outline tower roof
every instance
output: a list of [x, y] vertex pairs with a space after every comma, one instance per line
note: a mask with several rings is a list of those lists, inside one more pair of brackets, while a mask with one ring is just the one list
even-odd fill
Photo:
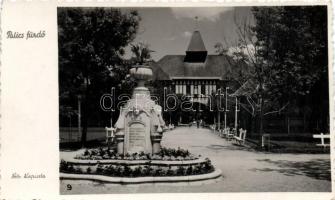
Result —
[[207, 51], [204, 44], [203, 40], [199, 31], [194, 31], [191, 38], [188, 48], [186, 52], [202, 52], [200, 51], [204, 52], [208, 52]]

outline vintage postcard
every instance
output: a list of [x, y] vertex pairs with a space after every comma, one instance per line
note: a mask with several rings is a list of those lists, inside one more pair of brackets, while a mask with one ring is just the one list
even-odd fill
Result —
[[3, 1], [1, 15], [1, 181], [1, 199], [155, 199], [186, 198], [201, 199], [334, 199], [333, 186], [333, 110], [333, 24], [332, 19], [333, 9], [330, 1], [249, 2], [170, 2], [150, 2], [134, 3], [128, 2], [58, 1]]

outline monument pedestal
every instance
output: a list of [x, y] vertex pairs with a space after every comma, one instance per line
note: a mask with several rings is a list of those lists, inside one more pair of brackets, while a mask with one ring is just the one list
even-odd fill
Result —
[[117, 151], [119, 154], [134, 153], [139, 153], [141, 152], [153, 154], [160, 152], [161, 147], [160, 143], [162, 138], [163, 127], [165, 126], [161, 113], [163, 109], [152, 100], [151, 101], [150, 91], [146, 88], [144, 84], [152, 75], [152, 69], [146, 66], [138, 66], [130, 70], [131, 75], [138, 80], [138, 86], [134, 89], [132, 97], [127, 102], [120, 111], [120, 115], [115, 125], [116, 131]]
[[115, 137], [117, 145], [117, 152], [120, 154], [124, 154], [124, 134], [116, 134]]
[[160, 152], [161, 148], [161, 146], [162, 134], [158, 134], [160, 133], [156, 134], [151, 136], [152, 146], [152, 153], [155, 154]]

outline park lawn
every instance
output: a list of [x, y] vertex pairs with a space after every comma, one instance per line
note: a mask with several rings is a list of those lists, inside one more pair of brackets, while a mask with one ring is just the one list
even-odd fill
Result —
[[[315, 145], [319, 142], [315, 141], [314, 142], [296, 141], [286, 140], [276, 139], [278, 140], [275, 139], [271, 140], [271, 147], [268, 151], [275, 153], [308, 153], [313, 154], [326, 153], [330, 153], [330, 148], [325, 148], [317, 146]], [[256, 149], [259, 150], [259, 148], [256, 144], [258, 143], [258, 140], [252, 139], [248, 139], [248, 141], [251, 147]]]

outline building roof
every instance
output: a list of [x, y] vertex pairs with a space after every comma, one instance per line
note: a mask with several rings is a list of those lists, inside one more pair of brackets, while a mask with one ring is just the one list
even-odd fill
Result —
[[191, 38], [190, 42], [187, 49], [187, 52], [191, 52], [194, 51], [192, 52], [196, 51], [194, 52], [201, 51], [207, 51], [204, 44], [203, 40], [199, 31], [194, 31]]
[[194, 31], [193, 33], [185, 55], [167, 55], [162, 58], [157, 62], [152, 64], [153, 72], [154, 73], [153, 80], [160, 80], [183, 79], [214, 79], [229, 80], [238, 77], [242, 73], [249, 69], [245, 63], [241, 63], [237, 65], [235, 61], [230, 57], [226, 55], [208, 55], [203, 41], [201, 35], [199, 31]]
[[170, 79], [169, 75], [162, 70], [156, 63], [152, 63], [151, 66], [153, 73], [152, 81], [153, 80], [168, 80]]
[[152, 68], [155, 69], [154, 73], [160, 73], [153, 76], [155, 80], [169, 80], [180, 77], [185, 79], [192, 78], [196, 77], [200, 79], [207, 79], [211, 77], [216, 77], [220, 79], [231, 79], [239, 75], [242, 71], [247, 70], [247, 66], [245, 64], [237, 65], [231, 65], [234, 61], [229, 57], [222, 55], [208, 55], [204, 62], [193, 63], [189, 62], [184, 62], [185, 55], [166, 55], [157, 62], [153, 64]]

